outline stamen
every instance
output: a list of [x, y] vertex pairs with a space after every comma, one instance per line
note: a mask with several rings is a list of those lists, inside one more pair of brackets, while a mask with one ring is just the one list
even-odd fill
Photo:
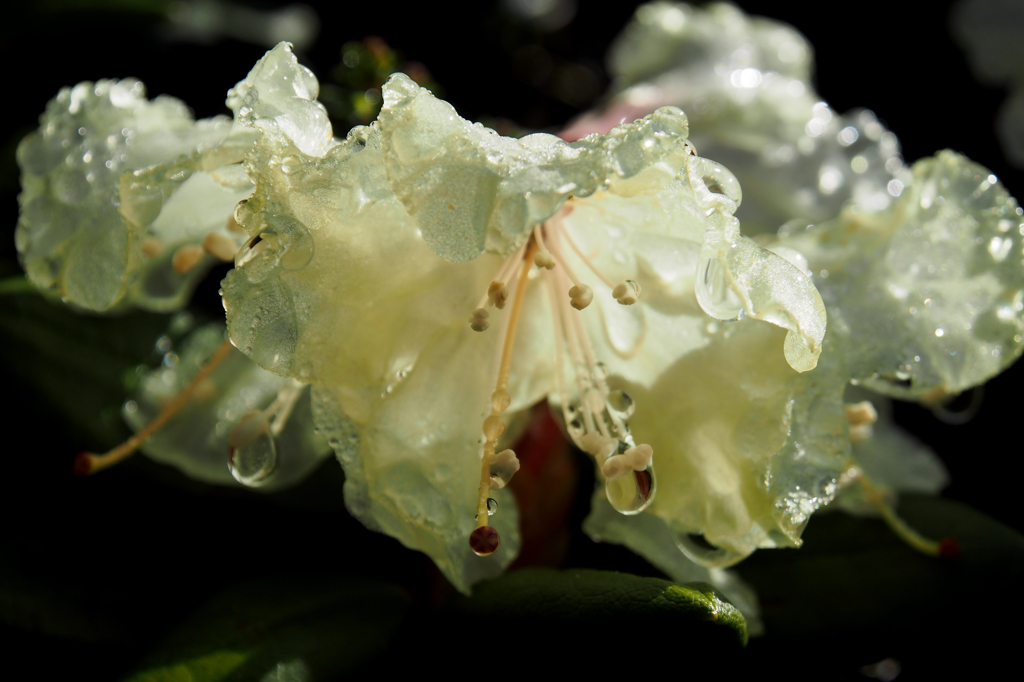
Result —
[[878, 415], [871, 401], [863, 401], [858, 403], [851, 403], [844, 406], [846, 415], [849, 425], [849, 430], [851, 442], [855, 443], [870, 439], [873, 434], [873, 424], [877, 421]]
[[505, 427], [500, 416], [510, 403], [508, 392], [508, 381], [516, 332], [525, 296], [525, 291], [533, 257], [538, 247], [536, 241], [531, 238], [526, 245], [525, 255], [521, 257], [521, 267], [510, 313], [500, 361], [496, 387], [491, 399], [492, 412], [484, 421], [483, 430], [485, 437], [481, 467], [480, 482], [478, 490], [477, 521], [478, 526], [470, 536], [470, 548], [478, 555], [485, 556], [495, 552], [500, 541], [497, 531], [488, 525], [488, 495], [491, 489], [491, 466], [495, 459], [495, 448], [497, 440], [503, 432]]
[[630, 305], [634, 304], [638, 301], [641, 289], [638, 283], [632, 280], [627, 279], [615, 286], [612, 291], [612, 295], [621, 305]]
[[588, 306], [593, 300], [593, 293], [591, 288], [586, 284], [581, 282], [565, 259], [562, 253], [557, 238], [551, 242], [551, 253], [556, 262], [564, 273], [571, 281], [573, 285], [569, 290], [570, 304], [579, 311]]
[[292, 378], [279, 390], [273, 402], [263, 410], [254, 410], [243, 415], [229, 435], [228, 467], [235, 480], [249, 487], [259, 487], [268, 483], [276, 470], [278, 457], [275, 439], [283, 430], [304, 388], [303, 384]]
[[172, 260], [172, 268], [179, 274], [185, 274], [194, 268], [201, 260], [204, 254], [202, 247], [194, 245], [186, 245], [179, 248], [174, 254]]
[[214, 232], [209, 232], [205, 236], [201, 246], [204, 252], [224, 262], [232, 262], [238, 249], [236, 242], [230, 238], [221, 234]]
[[[526, 244], [503, 261], [483, 296], [479, 301], [470, 320], [471, 327], [476, 331], [484, 331], [489, 325], [482, 322], [486, 317], [485, 306], [491, 305], [503, 310], [509, 294], [506, 284], [508, 275], [515, 265], [521, 263]], [[482, 309], [485, 313], [482, 317], [479, 313]], [[483, 327], [478, 330], [478, 326]]]
[[638, 283], [628, 279], [616, 284], [599, 269], [588, 256], [586, 256], [572, 238], [569, 232], [561, 221], [560, 217], [556, 215], [553, 219], [558, 233], [569, 245], [576, 254], [599, 279], [612, 289], [612, 295], [621, 305], [632, 305], [638, 301], [640, 293], [640, 287]]
[[958, 543], [949, 537], [938, 542], [927, 539], [903, 521], [885, 499], [883, 492], [874, 486], [867, 477], [861, 473], [856, 480], [861, 486], [867, 500], [878, 509], [886, 523], [895, 534], [913, 549], [929, 556], [947, 558], [954, 558], [959, 555], [960, 551]]
[[469, 318], [470, 327], [475, 331], [482, 332], [489, 328], [489, 324], [488, 320], [489, 314], [487, 310], [481, 307], [478, 307]]
[[234, 347], [229, 340], [224, 340], [210, 358], [183, 389], [168, 402], [152, 421], [121, 445], [101, 455], [84, 452], [77, 454], [73, 467], [74, 474], [82, 476], [89, 475], [115, 464], [131, 454], [183, 407], [189, 402], [196, 390], [209, 376], [213, 371], [230, 353]]
[[554, 268], [557, 263], [551, 253], [547, 249], [543, 240], [543, 224], [539, 224], [534, 227], [533, 234], [534, 238], [538, 245], [538, 250], [534, 257], [534, 262], [538, 267], [550, 270]]
[[515, 453], [510, 449], [506, 449], [494, 456], [490, 464], [490, 487], [493, 489], [500, 489], [505, 487], [520, 467], [519, 461]]

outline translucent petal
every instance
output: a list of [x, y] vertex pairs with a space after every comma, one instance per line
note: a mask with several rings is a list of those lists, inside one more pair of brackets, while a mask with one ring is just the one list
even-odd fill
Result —
[[702, 205], [708, 213], [708, 225], [701, 256], [702, 260], [696, 284], [697, 301], [708, 314], [721, 319], [735, 319], [741, 314], [766, 321], [788, 330], [784, 347], [785, 357], [794, 370], [804, 372], [813, 369], [816, 365], [825, 333], [826, 319], [825, 307], [809, 276], [783, 257], [757, 245], [739, 234], [739, 222], [731, 215], [735, 209], [734, 200], [726, 195], [709, 191], [706, 187], [731, 186], [736, 180], [725, 168], [699, 157], [691, 157], [686, 170]]
[[746, 198], [736, 214], [748, 235], [772, 233], [791, 221], [800, 222], [799, 228], [834, 217], [846, 201], [854, 200], [867, 210], [884, 210], [893, 199], [886, 186], [894, 179], [906, 181], [897, 139], [883, 127], [869, 110], [854, 110], [842, 116], [829, 108], [815, 91], [810, 79], [812, 49], [794, 28], [763, 18], [747, 16], [732, 6], [715, 4], [703, 9], [661, 3], [642, 6], [610, 50], [608, 63], [626, 88], [613, 97], [602, 117], [584, 118], [573, 127], [582, 132], [601, 123], [601, 119], [635, 118], [664, 105], [678, 106], [689, 115], [693, 145], [703, 155], [730, 167], [742, 184]]
[[1021, 353], [1024, 330], [1024, 279], [1021, 210], [989, 171], [955, 153], [947, 151], [913, 165], [913, 181], [902, 189], [899, 200], [888, 211], [872, 214], [850, 209], [833, 221], [782, 241], [807, 257], [812, 272], [827, 272], [827, 278], [817, 280], [851, 376], [865, 381], [873, 388], [899, 397], [938, 399], [986, 381], [1011, 363]]
[[[191, 477], [209, 483], [237, 485], [228, 470], [229, 434], [241, 417], [250, 411], [267, 407], [287, 381], [261, 369], [238, 352], [232, 352], [197, 390], [194, 398], [141, 446], [141, 450], [152, 459], [175, 467]], [[124, 417], [133, 430], [140, 430], [158, 413], [165, 402], [175, 395], [186, 385], [224, 339], [224, 325], [211, 324], [196, 329], [176, 348], [167, 348], [164, 362], [157, 368], [146, 372], [140, 378], [139, 388], [123, 410]], [[273, 474], [260, 489], [266, 491], [278, 490], [301, 481], [331, 453], [326, 441], [314, 432], [309, 393], [307, 389], [298, 400], [282, 431], [276, 436], [278, 464]]]
[[369, 527], [381, 531], [430, 556], [454, 586], [465, 592], [477, 581], [497, 575], [517, 555], [519, 542], [518, 516], [514, 499], [507, 489], [491, 491], [501, 510], [490, 519], [502, 541], [496, 553], [484, 559], [473, 556], [467, 539], [473, 530], [477, 487], [480, 476], [480, 427], [488, 410], [492, 384], [482, 378], [494, 376], [493, 349], [477, 342], [480, 337], [465, 326], [463, 333], [440, 335], [423, 351], [418, 367], [362, 421], [345, 418], [349, 397], [342, 387], [315, 387], [313, 408], [319, 430], [328, 437], [346, 471], [345, 498], [349, 510]]
[[637, 409], [630, 423], [635, 440], [651, 444], [659, 476], [659, 492], [649, 511], [664, 520], [678, 537], [699, 532], [713, 545], [730, 551], [733, 563], [759, 547], [798, 546], [801, 530], [812, 512], [832, 499], [836, 481], [850, 455], [841, 395], [846, 382], [838, 358], [823, 351], [819, 365], [813, 372], [797, 373], [782, 359], [783, 334], [777, 329], [746, 319], [709, 330], [706, 345], [677, 359], [650, 388], [626, 382], [623, 387], [636, 401]]
[[450, 105], [437, 99], [402, 74], [396, 74], [384, 85], [384, 105], [379, 120], [388, 180], [410, 214], [415, 216], [425, 240], [441, 257], [454, 262], [468, 262], [487, 250], [506, 255], [525, 242], [532, 227], [551, 216], [569, 196], [586, 197], [618, 181], [617, 194], [626, 195], [659, 189], [677, 176], [677, 170], [688, 153], [686, 116], [674, 108], [665, 108], [640, 121], [616, 127], [606, 136], [585, 139], [570, 145], [551, 135], [537, 134], [518, 140], [502, 137], [494, 131], [461, 119]]
[[[232, 126], [224, 116], [195, 122], [183, 103], [169, 96], [146, 101], [142, 84], [132, 80], [84, 83], [60, 91], [40, 120], [40, 129], [23, 139], [18, 152], [23, 188], [16, 242], [28, 275], [36, 285], [78, 306], [104, 311], [122, 302], [163, 311], [181, 306], [204, 267], [194, 268], [190, 276], [175, 274], [170, 263], [176, 247], [198, 241], [192, 233], [199, 226], [222, 232], [236, 202], [249, 193], [246, 185], [192, 187], [187, 201], [172, 202], [171, 194], [201, 166], [204, 173], [240, 160], [244, 139], [232, 150], [226, 141]], [[160, 221], [159, 237], [154, 240], [160, 255], [144, 247], [154, 221]], [[186, 161], [174, 160], [181, 154], [191, 154]]]

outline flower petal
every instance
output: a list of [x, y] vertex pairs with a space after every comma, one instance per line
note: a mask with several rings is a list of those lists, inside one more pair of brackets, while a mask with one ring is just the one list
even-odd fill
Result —
[[987, 170], [954, 152], [946, 151], [913, 165], [913, 179], [890, 209], [876, 214], [850, 209], [835, 220], [782, 242], [807, 256], [812, 272], [826, 271], [828, 277], [817, 282], [829, 309], [851, 376], [896, 397], [937, 399], [981, 383], [1000, 372], [1022, 353], [1024, 328], [1024, 249], [1022, 209]]

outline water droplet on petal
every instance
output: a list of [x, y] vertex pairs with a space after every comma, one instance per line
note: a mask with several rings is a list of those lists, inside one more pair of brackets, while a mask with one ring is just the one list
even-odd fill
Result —
[[[488, 516], [492, 516], [496, 513], [498, 506], [497, 501], [493, 498], [487, 498], [487, 510]], [[478, 519], [478, 514], [474, 515], [474, 520]]]
[[653, 464], [642, 471], [634, 471], [613, 480], [606, 480], [606, 495], [613, 508], [625, 515], [635, 515], [645, 510], [654, 499], [656, 492], [656, 481]]
[[698, 301], [701, 307], [710, 315], [721, 320], [731, 320], [738, 319], [743, 311], [742, 303], [732, 290], [728, 287], [728, 279], [725, 267], [717, 258], [707, 258], [702, 262], [695, 288]]
[[249, 487], [259, 487], [269, 482], [277, 467], [277, 454], [275, 440], [269, 432], [264, 432], [240, 447], [233, 447], [229, 450], [228, 465], [232, 476], [239, 482]]
[[607, 401], [610, 408], [622, 419], [628, 419], [635, 413], [635, 404], [631, 396], [627, 393], [621, 390], [614, 390], [609, 393]]

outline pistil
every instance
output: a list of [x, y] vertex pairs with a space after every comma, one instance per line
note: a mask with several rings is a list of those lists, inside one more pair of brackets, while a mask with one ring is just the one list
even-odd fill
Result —
[[500, 539], [496, 530], [489, 526], [488, 501], [492, 483], [491, 478], [497, 440], [504, 431], [505, 426], [500, 416], [510, 404], [510, 397], [507, 391], [514, 342], [524, 300], [528, 277], [538, 245], [532, 237], [525, 248], [525, 255], [521, 255], [521, 265], [506, 331], [495, 389], [491, 397], [491, 414], [484, 420], [483, 430], [485, 441], [483, 451], [477, 506], [477, 529], [471, 534], [470, 543], [474, 552], [483, 557], [496, 551]]
[[119, 446], [101, 455], [83, 452], [76, 456], [73, 468], [75, 474], [82, 476], [89, 475], [113, 465], [130, 455], [188, 403], [196, 391], [216, 368], [234, 349], [229, 339], [221, 343], [207, 362], [184, 388], [167, 403], [154, 419], [138, 432]]

